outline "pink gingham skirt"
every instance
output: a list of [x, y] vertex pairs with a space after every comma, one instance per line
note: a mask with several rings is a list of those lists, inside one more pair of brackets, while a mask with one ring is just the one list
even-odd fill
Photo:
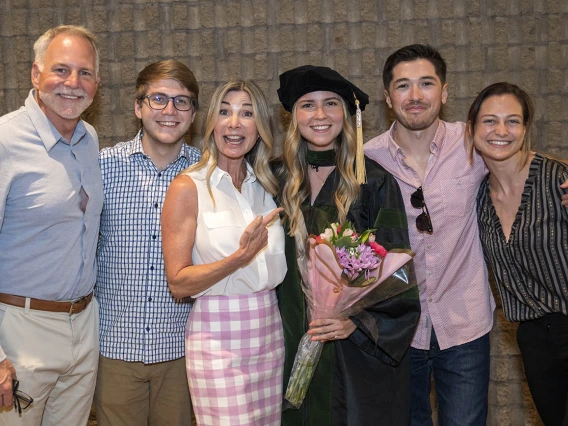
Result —
[[191, 311], [186, 328], [186, 367], [193, 407], [198, 426], [245, 426], [279, 426], [281, 419], [282, 389], [284, 353], [284, 343], [281, 319], [274, 290], [249, 295], [235, 296], [203, 296], [197, 299]]

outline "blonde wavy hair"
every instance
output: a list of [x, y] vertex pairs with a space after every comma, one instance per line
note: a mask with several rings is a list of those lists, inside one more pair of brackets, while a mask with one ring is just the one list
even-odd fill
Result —
[[278, 187], [277, 181], [269, 166], [269, 160], [272, 154], [273, 146], [273, 136], [271, 128], [271, 113], [262, 90], [251, 80], [233, 79], [217, 88], [212, 96], [207, 112], [203, 127], [203, 141], [202, 158], [183, 172], [190, 172], [199, 170], [207, 166], [211, 159], [211, 164], [207, 172], [207, 187], [214, 204], [215, 202], [210, 185], [210, 179], [214, 170], [218, 163], [218, 156], [219, 152], [214, 137], [214, 130], [221, 108], [221, 103], [229, 91], [244, 91], [249, 95], [253, 110], [253, 114], [259, 137], [253, 148], [245, 155], [245, 159], [251, 164], [258, 181], [267, 192], [273, 196], [277, 195]]
[[[307, 146], [305, 139], [301, 136], [296, 117], [297, 103], [293, 106], [291, 113], [291, 120], [284, 143], [282, 156], [283, 162], [280, 172], [282, 185], [280, 193], [280, 202], [285, 214], [285, 220], [289, 220], [290, 235], [292, 236], [301, 229], [299, 227], [303, 219], [300, 207], [303, 201], [312, 195], [308, 174], [308, 164], [306, 160]], [[357, 146], [356, 136], [351, 117], [344, 99], [340, 98], [343, 110], [343, 129], [336, 141], [336, 167], [339, 174], [339, 182], [333, 196], [335, 204], [338, 210], [339, 222], [345, 221], [349, 208], [359, 195], [360, 187], [357, 182], [354, 168]]]

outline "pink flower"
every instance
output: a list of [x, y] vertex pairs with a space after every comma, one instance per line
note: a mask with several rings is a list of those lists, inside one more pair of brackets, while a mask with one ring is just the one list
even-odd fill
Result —
[[333, 239], [334, 235], [333, 230], [329, 228], [326, 228], [324, 232], [320, 234], [320, 237], [325, 240], [331, 241]]
[[[302, 286], [311, 319], [334, 318], [346, 318], [377, 302], [393, 297], [416, 285], [415, 281], [410, 282], [405, 273], [398, 276], [391, 276], [415, 255], [408, 250], [404, 252], [388, 253], [386, 249], [375, 241], [374, 230], [367, 230], [358, 235], [347, 221], [343, 226], [343, 235], [339, 224], [333, 222], [320, 236], [310, 235], [307, 259], [299, 263], [302, 280]], [[312, 340], [312, 335], [305, 333], [300, 342], [287, 388], [285, 398], [296, 408], [302, 404], [315, 369], [324, 343]], [[332, 235], [327, 239], [328, 231]], [[383, 286], [378, 286], [385, 281]]]
[[376, 254], [382, 258], [386, 257], [386, 256], [388, 252], [383, 246], [373, 241], [371, 241], [368, 243], [372, 249]]

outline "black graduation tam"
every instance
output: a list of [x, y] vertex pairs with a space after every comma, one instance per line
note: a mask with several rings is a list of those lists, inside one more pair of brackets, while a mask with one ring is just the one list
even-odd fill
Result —
[[356, 113], [355, 95], [360, 104], [360, 109], [364, 110], [369, 101], [368, 95], [331, 68], [320, 66], [305, 65], [286, 71], [280, 75], [280, 87], [277, 92], [278, 92], [279, 99], [286, 110], [291, 112], [293, 106], [299, 98], [308, 93], [316, 91], [328, 91], [336, 93], [342, 97], [346, 102], [351, 116]]

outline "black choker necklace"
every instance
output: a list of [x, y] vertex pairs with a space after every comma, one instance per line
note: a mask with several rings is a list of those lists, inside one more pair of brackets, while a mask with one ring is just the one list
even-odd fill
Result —
[[336, 151], [333, 149], [329, 150], [323, 151], [315, 151], [307, 150], [306, 156], [306, 160], [309, 165], [313, 169], [317, 172], [319, 167], [327, 167], [336, 165]]

